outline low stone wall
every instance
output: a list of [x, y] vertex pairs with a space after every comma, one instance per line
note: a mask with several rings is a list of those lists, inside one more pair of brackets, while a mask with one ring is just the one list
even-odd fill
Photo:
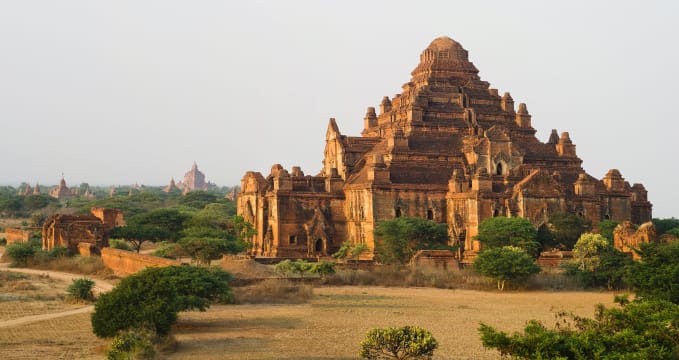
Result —
[[15, 228], [11, 228], [7, 227], [9, 228], [5, 228], [5, 235], [7, 242], [7, 244], [20, 243], [29, 241], [31, 233], [31, 231]]
[[560, 269], [564, 263], [573, 259], [572, 251], [552, 250], [550, 251], [543, 251], [538, 258], [537, 263], [543, 270], [547, 269], [549, 270]]
[[455, 259], [454, 254], [448, 250], [419, 250], [413, 257], [411, 260], [411, 264], [416, 267], [427, 267], [445, 270], [459, 270], [460, 268], [459, 262]]
[[101, 257], [105, 266], [113, 271], [115, 275], [123, 277], [136, 273], [148, 267], [162, 267], [176, 265], [181, 265], [181, 262], [174, 260], [147, 255], [138, 254], [133, 252], [106, 247], [101, 250]]

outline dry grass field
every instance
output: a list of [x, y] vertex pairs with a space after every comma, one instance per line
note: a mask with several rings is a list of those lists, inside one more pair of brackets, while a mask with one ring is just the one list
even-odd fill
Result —
[[[527, 319], [539, 319], [550, 325], [554, 320], [554, 311], [564, 310], [591, 317], [598, 302], [612, 307], [614, 293], [574, 291], [539, 291], [505, 292], [450, 289], [382, 287], [372, 286], [331, 286], [317, 287], [311, 292], [307, 284], [303, 294], [292, 292], [290, 304], [274, 304], [215, 305], [206, 312], [182, 312], [173, 333], [179, 344], [176, 352], [161, 356], [170, 359], [356, 359], [359, 343], [368, 329], [375, 327], [416, 325], [432, 331], [440, 345], [435, 354], [435, 359], [499, 359], [499, 354], [482, 348], [477, 332], [479, 322], [484, 322], [503, 330], [520, 330]], [[92, 333], [88, 312], [0, 328], [0, 359], [105, 359], [106, 342], [95, 337]], [[63, 301], [64, 290], [69, 282], [54, 278], [36, 275], [10, 275], [0, 271], [0, 322], [31, 315], [64, 311], [79, 306]], [[238, 287], [235, 294], [248, 303], [247, 296], [258, 298], [263, 296]], [[269, 280], [267, 294], [273, 295], [277, 281]], [[238, 270], [246, 272], [266, 269], [243, 268]]]
[[17, 273], [6, 271], [0, 271], [0, 321], [13, 319], [28, 316], [69, 310], [84, 306], [83, 305], [71, 304], [64, 301], [66, 292], [67, 282], [47, 276], [39, 275], [32, 275]]
[[596, 292], [510, 292], [506, 293], [415, 288], [349, 287], [322, 287], [314, 290], [315, 296], [308, 304], [294, 305], [253, 305], [215, 306], [205, 313], [193, 312], [181, 314], [175, 333], [179, 346], [176, 353], [168, 356], [172, 359], [357, 359], [358, 345], [367, 330], [373, 327], [416, 325], [430, 330], [441, 345], [434, 355], [438, 359], [498, 359], [497, 352], [484, 350], [477, 335], [478, 322], [485, 322], [504, 330], [520, 330], [527, 319], [539, 319], [547, 323], [553, 322], [554, 311], [565, 310], [587, 316], [593, 316], [594, 304], [601, 303], [612, 306], [613, 294]]
[[[89, 313], [56, 318], [0, 328], [0, 359], [63, 359], [102, 358], [102, 353], [95, 348], [102, 347], [102, 342], [93, 337], [89, 321]], [[66, 289], [70, 281], [44, 275], [30, 275], [0, 270], [0, 325], [6, 321], [37, 315], [46, 315], [83, 308], [87, 304], [77, 304], [65, 300]]]

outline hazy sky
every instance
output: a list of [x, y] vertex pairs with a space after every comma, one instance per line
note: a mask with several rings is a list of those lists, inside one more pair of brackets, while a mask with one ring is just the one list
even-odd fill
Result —
[[418, 62], [420, 52], [437, 36], [448, 35], [466, 47], [483, 80], [501, 92], [510, 91], [516, 103], [526, 102], [539, 138], [546, 141], [552, 128], [569, 132], [587, 171], [599, 179], [611, 168], [618, 168], [629, 183], [642, 182], [648, 190], [657, 217], [679, 216], [677, 145], [677, 87], [679, 83], [679, 2], [621, 1], [177, 1], [52, 1], [0, 1], [0, 183], [15, 185], [22, 181], [55, 184], [63, 172], [68, 183], [165, 185], [171, 177], [181, 178], [195, 160], [208, 179], [220, 185], [237, 185], [246, 170], [262, 171], [266, 177], [272, 164], [299, 165], [308, 175], [320, 172], [328, 118], [335, 117], [343, 134], [359, 136], [367, 106], [378, 106], [382, 96], [398, 94]]

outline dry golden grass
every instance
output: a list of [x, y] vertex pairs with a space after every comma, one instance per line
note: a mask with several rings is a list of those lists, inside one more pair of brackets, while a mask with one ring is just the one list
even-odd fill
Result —
[[455, 290], [411, 288], [351, 287], [321, 287], [314, 290], [316, 296], [306, 305], [250, 305], [214, 306], [205, 313], [194, 312], [182, 313], [175, 334], [179, 344], [177, 352], [168, 357], [174, 359], [353, 359], [357, 358], [358, 346], [367, 330], [374, 327], [417, 325], [430, 330], [441, 344], [434, 358], [441, 359], [498, 359], [497, 352], [484, 350], [476, 332], [481, 321], [503, 330], [520, 330], [527, 319], [537, 319], [552, 324], [554, 311], [565, 310], [586, 316], [593, 316], [594, 304], [601, 303], [612, 306], [613, 294], [604, 292], [484, 292], [469, 290]]
[[233, 288], [233, 293], [235, 304], [288, 304], [303, 303], [309, 301], [313, 296], [313, 285], [296, 282], [292, 282], [286, 279], [268, 279], [258, 282], [251, 285]]
[[70, 310], [80, 307], [73, 304], [69, 304], [64, 301], [67, 287], [70, 283], [47, 276], [22, 274], [5, 271], [0, 271], [0, 321], [20, 318], [22, 317]]
[[105, 358], [103, 351], [105, 347], [105, 342], [96, 338], [93, 334], [90, 323], [90, 314], [79, 314], [71, 316], [36, 322], [13, 327], [4, 327], [0, 333], [0, 359], [101, 359]]
[[114, 278], [112, 271], [104, 266], [103, 262], [99, 256], [73, 256], [71, 257], [62, 257], [54, 259], [34, 259], [29, 262], [27, 267], [37, 269], [63, 272], [87, 275], [96, 275], [103, 278]]

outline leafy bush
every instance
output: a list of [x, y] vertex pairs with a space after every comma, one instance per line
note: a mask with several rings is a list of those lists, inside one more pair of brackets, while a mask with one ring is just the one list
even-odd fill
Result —
[[657, 235], [659, 236], [664, 234], [670, 230], [679, 227], [679, 219], [674, 218], [667, 218], [663, 219], [655, 218], [651, 220], [656, 228]]
[[110, 345], [110, 349], [107, 354], [107, 359], [112, 360], [126, 360], [136, 358], [152, 358], [155, 354], [152, 340], [153, 336], [149, 330], [127, 330], [119, 333], [113, 338]]
[[310, 271], [312, 273], [317, 274], [321, 277], [326, 277], [327, 275], [334, 274], [335, 272], [335, 265], [333, 262], [325, 261], [321, 261], [312, 265]]
[[568, 276], [574, 276], [581, 285], [585, 287], [605, 287], [610, 290], [626, 287], [623, 279], [626, 272], [626, 268], [634, 262], [629, 256], [614, 248], [606, 238], [599, 234], [583, 233], [573, 249], [574, 259], [564, 264], [564, 268]]
[[72, 254], [68, 248], [60, 246], [55, 246], [55, 247], [48, 251], [48, 256], [52, 259], [63, 258], [68, 257]]
[[282, 274], [286, 276], [291, 273], [295, 273], [300, 275], [303, 279], [304, 274], [312, 270], [313, 264], [300, 259], [295, 261], [285, 260], [280, 262], [274, 266], [274, 272], [277, 273]]
[[26, 266], [29, 260], [34, 256], [36, 252], [36, 248], [32, 246], [28, 243], [15, 243], [7, 246], [5, 252], [5, 253], [12, 261], [10, 265], [14, 267], [21, 266]]
[[343, 259], [347, 257], [350, 251], [351, 245], [352, 244], [348, 241], [344, 241], [341, 246], [336, 252], [331, 255], [334, 258], [339, 259]]
[[166, 335], [177, 319], [177, 312], [182, 311], [196, 309], [203, 311], [216, 301], [227, 301], [230, 297], [230, 290], [227, 282], [230, 278], [229, 274], [219, 269], [188, 266], [171, 266], [160, 268], [149, 268], [123, 279], [111, 292], [101, 295], [95, 305], [95, 311], [91, 318], [93, 330], [97, 337], [111, 337], [116, 335], [119, 331], [148, 326], [159, 335]]
[[474, 262], [474, 269], [483, 275], [497, 280], [497, 286], [498, 290], [504, 290], [506, 281], [523, 281], [532, 275], [540, 272], [540, 267], [534, 262], [533, 258], [520, 248], [510, 246], [506, 246], [501, 248], [493, 248], [485, 250], [479, 253]]
[[369, 247], [364, 243], [359, 243], [352, 246], [349, 241], [345, 241], [340, 248], [336, 252], [331, 255], [333, 258], [340, 259], [350, 258], [352, 260], [357, 260], [360, 256], [362, 254], [369, 251]]
[[409, 262], [412, 257], [418, 250], [445, 249], [452, 249], [448, 244], [449, 240], [447, 226], [428, 220], [420, 218], [404, 217], [401, 217], [383, 221], [377, 223], [375, 231], [376, 239], [375, 243], [377, 256], [380, 261], [385, 264], [404, 264]]
[[86, 278], [81, 278], [77, 279], [73, 279], [71, 285], [67, 288], [67, 292], [71, 298], [81, 300], [89, 301], [94, 300], [93, 287], [94, 289], [95, 283], [93, 280]]
[[626, 282], [636, 290], [638, 296], [645, 298], [664, 300], [679, 304], [679, 241], [666, 244], [650, 243], [642, 244], [639, 254], [641, 255], [641, 261], [635, 262], [629, 266], [629, 270], [625, 278]]
[[614, 238], [613, 233], [614, 229], [619, 225], [619, 223], [612, 220], [603, 220], [598, 224], [599, 232], [602, 236], [608, 240], [612, 246]]
[[133, 249], [125, 240], [117, 239], [112, 239], [110, 240], [109, 241], [109, 247], [116, 249], [127, 251], [133, 251]]
[[375, 328], [368, 331], [365, 338], [360, 344], [359, 356], [366, 359], [431, 359], [435, 350], [438, 346], [438, 342], [429, 331], [415, 326], [405, 326], [398, 328]]
[[171, 259], [176, 259], [180, 250], [180, 248], [177, 244], [173, 243], [165, 242], [161, 242], [158, 248], [153, 252], [153, 256], [161, 257]]
[[523, 333], [516, 333], [509, 335], [481, 322], [479, 330], [484, 347], [497, 349], [503, 357], [510, 356], [514, 359], [679, 359], [679, 305], [664, 301], [655, 300], [651, 301], [645, 300], [630, 303], [623, 299], [619, 301], [623, 308], [605, 308], [601, 305], [597, 305], [595, 319], [585, 318], [566, 313], [558, 313], [555, 328], [549, 329], [537, 320], [528, 321]]

